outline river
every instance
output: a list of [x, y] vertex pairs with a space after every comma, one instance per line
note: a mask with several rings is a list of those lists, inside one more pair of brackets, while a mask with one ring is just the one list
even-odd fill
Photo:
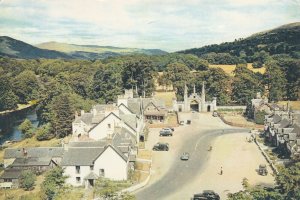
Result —
[[0, 145], [1, 145], [6, 141], [11, 140], [15, 140], [17, 141], [22, 140], [22, 133], [18, 130], [18, 126], [27, 118], [31, 121], [34, 127], [37, 127], [39, 122], [38, 123], [36, 112], [34, 108], [29, 108], [22, 110], [7, 114], [8, 115], [0, 116]]

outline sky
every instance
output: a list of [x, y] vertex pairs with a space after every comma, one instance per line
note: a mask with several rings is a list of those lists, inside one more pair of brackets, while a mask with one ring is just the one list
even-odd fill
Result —
[[31, 44], [35, 44], [52, 41], [76, 44], [88, 44], [106, 46], [145, 48], [156, 48], [172, 52], [206, 45], [232, 41], [239, 38], [244, 38], [252, 34], [277, 27], [285, 24], [300, 21], [300, 0], [0, 0], [0, 35], [5, 35]]

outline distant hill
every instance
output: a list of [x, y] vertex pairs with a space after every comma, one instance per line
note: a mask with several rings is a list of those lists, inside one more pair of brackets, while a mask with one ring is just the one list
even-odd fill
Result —
[[79, 45], [59, 43], [55, 42], [43, 43], [36, 46], [33, 46], [22, 41], [14, 39], [10, 37], [4, 36], [0, 36], [0, 56], [5, 56], [14, 58], [31, 59], [43, 58], [52, 59], [60, 58], [65, 59], [100, 59], [117, 56], [124, 55], [139, 54], [154, 55], [158, 55], [167, 54], [167, 52], [157, 49], [149, 49], [127, 48], [123, 48], [106, 46], [86, 45]]
[[40, 49], [36, 47], [18, 40], [5, 36], [0, 36], [0, 56], [4, 56], [16, 58], [32, 59], [41, 58], [46, 58], [50, 59], [61, 58], [70, 59], [73, 57], [69, 55], [61, 52], [50, 50]]
[[159, 49], [147, 49], [129, 48], [125, 48], [109, 46], [86, 45], [82, 45], [70, 44], [54, 42], [48, 42], [46, 43], [37, 44], [36, 47], [43, 49], [54, 50], [66, 53], [72, 56], [84, 59], [87, 58], [93, 59], [98, 58], [102, 58], [111, 57], [119, 55], [143, 54], [150, 55], [162, 55], [168, 53]]
[[180, 51], [180, 53], [194, 54], [200, 57], [206, 54], [213, 53], [227, 53], [233, 56], [241, 58], [245, 58], [248, 62], [252, 62], [252, 57], [256, 52], [265, 51], [271, 55], [278, 54], [295, 54], [300, 55], [300, 21], [295, 23], [287, 24], [274, 29], [254, 34], [251, 36], [244, 39], [237, 39], [232, 42], [227, 42], [220, 44], [215, 44], [206, 46], [199, 48], [194, 48], [186, 50]]

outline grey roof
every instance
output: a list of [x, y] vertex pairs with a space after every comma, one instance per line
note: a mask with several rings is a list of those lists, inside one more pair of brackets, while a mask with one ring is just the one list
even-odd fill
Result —
[[93, 165], [93, 163], [98, 156], [104, 151], [104, 147], [100, 148], [87, 147], [85, 148], [69, 148], [68, 151], [65, 152], [61, 162], [62, 167], [63, 166], [88, 166]]
[[294, 122], [295, 123], [299, 125], [300, 127], [300, 115], [298, 112], [297, 114], [293, 114]]
[[282, 119], [280, 115], [276, 114], [273, 116], [272, 115], [272, 120], [275, 124], [281, 121], [281, 119]]
[[113, 146], [118, 147], [121, 149], [121, 146], [123, 150], [122, 151], [123, 153], [124, 148], [122, 147], [126, 147], [128, 150], [129, 146], [133, 145], [132, 144], [132, 140], [129, 138], [127, 138], [123, 135], [121, 135], [117, 133], [115, 133], [112, 139], [112, 144]]
[[288, 119], [284, 119], [282, 120], [281, 120], [279, 124], [279, 128], [285, 128], [289, 126], [290, 125], [290, 121]]
[[300, 126], [296, 124], [295, 124], [291, 127], [295, 128], [290, 132], [298, 134], [300, 137]]
[[136, 100], [138, 99], [128, 99], [128, 103], [126, 104], [128, 104], [128, 108], [135, 114], [140, 115], [141, 113], [140, 106], [141, 108], [140, 104], [141, 105], [139, 101]]
[[127, 129], [123, 127], [122, 127], [120, 131], [118, 132], [116, 133], [118, 133], [124, 138], [130, 139], [132, 142], [132, 140], [136, 141], [136, 136], [131, 132]]
[[105, 114], [103, 113], [100, 113], [96, 114], [94, 117], [93, 115], [92, 122], [90, 123], [95, 124], [99, 124], [97, 123], [101, 122], [102, 119], [105, 118]]
[[[27, 157], [52, 157], [62, 157], [63, 153], [63, 148], [61, 147], [33, 147], [29, 148], [24, 148], [25, 149], [27, 153]], [[4, 159], [13, 158], [22, 158], [24, 157], [23, 148], [7, 148], [4, 153]]]
[[295, 133], [289, 133], [289, 140], [295, 141], [297, 138], [297, 134]]
[[84, 113], [81, 117], [80, 115], [80, 120], [84, 122], [86, 124], [91, 124], [92, 123], [93, 115], [92, 113]]
[[120, 115], [120, 118], [130, 126], [134, 129], [136, 129], [137, 122], [137, 118], [135, 114], [122, 114], [124, 115]]
[[93, 165], [95, 160], [109, 147], [111, 147], [126, 161], [127, 161], [127, 157], [116, 147], [111, 146], [113, 145], [108, 145], [104, 148], [96, 148], [92, 147], [78, 148], [69, 148], [68, 151], [66, 151], [62, 159], [61, 165], [64, 166], [88, 166]]
[[94, 105], [93, 108], [94, 110], [95, 108], [97, 112], [103, 112], [107, 110], [116, 110], [117, 108], [118, 107], [112, 104], [96, 104], [98, 105]]
[[90, 172], [84, 179], [89, 180], [87, 179], [91, 179], [95, 180], [99, 178], [94, 172]]
[[50, 162], [51, 162], [51, 158], [47, 157], [35, 158], [37, 157], [27, 157], [29, 158], [23, 157], [25, 158], [16, 158], [12, 164], [11, 166], [14, 167], [18, 167], [35, 166], [49, 166]]
[[0, 178], [3, 179], [18, 179], [20, 176], [22, 172], [22, 170], [14, 169], [8, 169], [6, 170], [5, 170], [3, 174], [2, 174]]
[[100, 140], [98, 141], [85, 141], [75, 142], [71, 142], [69, 143], [69, 147], [91, 147], [104, 148], [106, 145], [106, 141], [104, 140]]

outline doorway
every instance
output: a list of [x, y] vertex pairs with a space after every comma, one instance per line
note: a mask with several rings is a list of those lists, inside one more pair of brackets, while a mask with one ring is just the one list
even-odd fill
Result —
[[211, 106], [209, 104], [207, 107], [207, 112], [211, 112]]
[[94, 180], [92, 179], [88, 179], [89, 188], [90, 187], [94, 187]]

